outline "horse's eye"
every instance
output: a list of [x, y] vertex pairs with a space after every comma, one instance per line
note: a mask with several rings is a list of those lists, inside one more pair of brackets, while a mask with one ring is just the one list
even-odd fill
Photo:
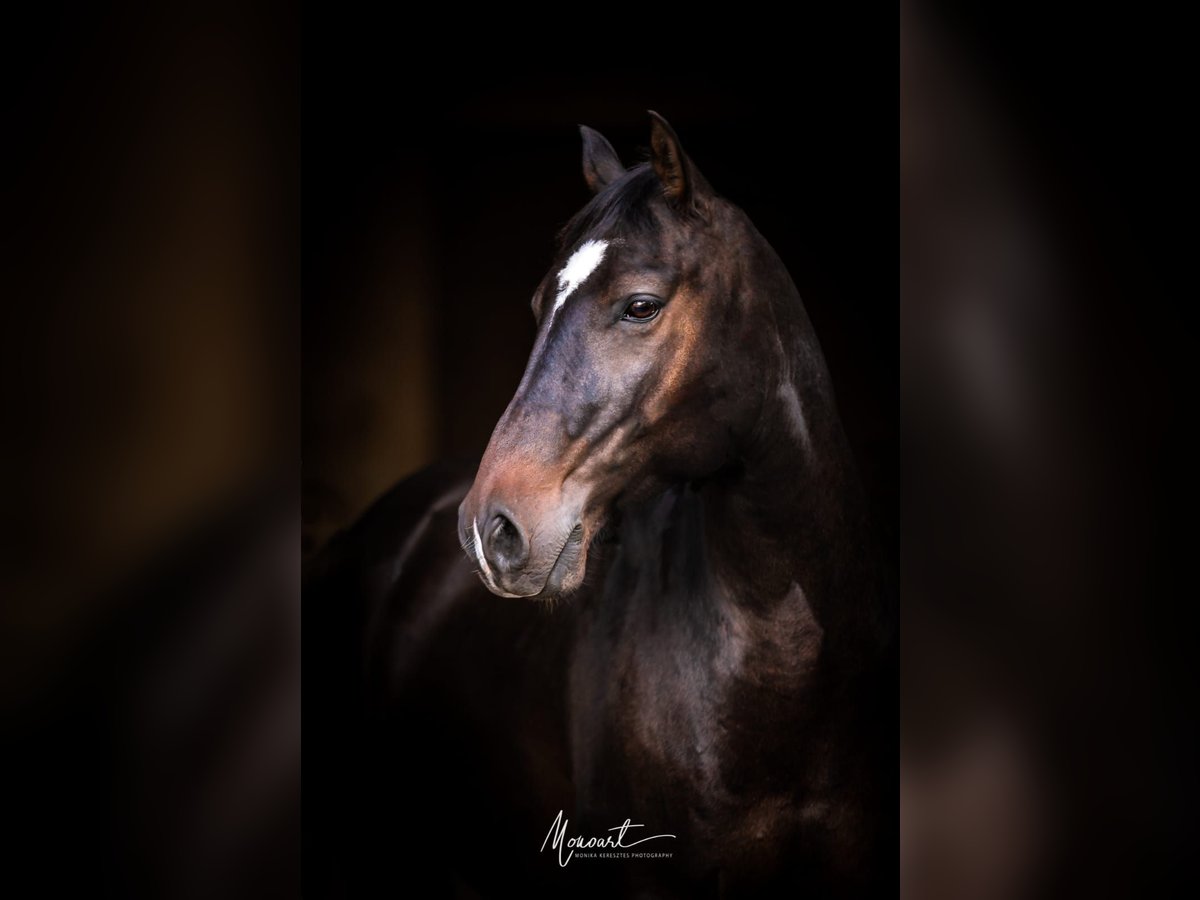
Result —
[[623, 320], [638, 321], [649, 321], [657, 316], [662, 307], [662, 303], [656, 298], [646, 295], [637, 295], [631, 299], [622, 316]]

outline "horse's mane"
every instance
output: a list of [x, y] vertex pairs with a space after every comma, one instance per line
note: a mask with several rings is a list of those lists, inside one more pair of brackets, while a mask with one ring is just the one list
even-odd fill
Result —
[[662, 195], [661, 182], [649, 163], [641, 163], [631, 168], [596, 194], [558, 233], [559, 250], [574, 246], [587, 236], [620, 234], [624, 236], [631, 236], [653, 230], [656, 225], [650, 201]]

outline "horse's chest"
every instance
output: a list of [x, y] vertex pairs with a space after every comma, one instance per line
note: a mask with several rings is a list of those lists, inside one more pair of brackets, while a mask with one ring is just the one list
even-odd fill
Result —
[[[783, 838], [793, 820], [795, 775], [787, 766], [795, 754], [794, 718], [807, 673], [801, 665], [806, 647], [786, 644], [797, 635], [793, 628], [785, 636], [711, 602], [711, 597], [649, 596], [639, 591], [601, 610], [581, 631], [572, 671], [574, 762], [581, 809], [621, 821], [628, 815], [652, 828], [683, 833], [696, 846], [736, 832], [765, 846]], [[815, 644], [807, 649], [819, 649], [820, 629], [810, 622]]]

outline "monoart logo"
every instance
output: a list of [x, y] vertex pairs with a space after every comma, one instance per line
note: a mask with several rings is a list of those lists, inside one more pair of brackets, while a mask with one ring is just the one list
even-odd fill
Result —
[[632, 851], [633, 847], [647, 842], [666, 838], [675, 839], [675, 834], [661, 834], [631, 839], [625, 837], [630, 830], [644, 828], [642, 824], [634, 824], [627, 818], [624, 823], [608, 830], [608, 835], [601, 837], [586, 837], [582, 835], [566, 837], [568, 822], [561, 809], [544, 841], [540, 852], [545, 852], [548, 843], [557, 852], [559, 867], [566, 867], [573, 857], [598, 859], [669, 858], [673, 855], [669, 852]]

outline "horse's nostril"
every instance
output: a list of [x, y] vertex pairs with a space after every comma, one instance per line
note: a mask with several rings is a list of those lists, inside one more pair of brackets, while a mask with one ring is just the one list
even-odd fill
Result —
[[524, 562], [526, 551], [524, 536], [514, 522], [507, 515], [496, 513], [488, 524], [486, 544], [489, 558], [496, 567], [502, 571], [506, 571], [516, 568]]

